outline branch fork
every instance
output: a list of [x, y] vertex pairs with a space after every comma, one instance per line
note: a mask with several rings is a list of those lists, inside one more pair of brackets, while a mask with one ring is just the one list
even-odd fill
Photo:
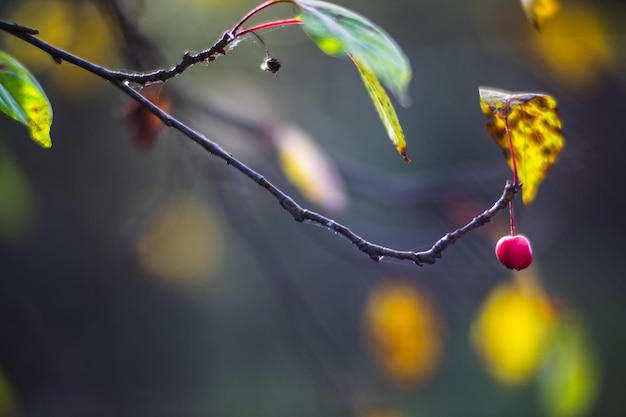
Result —
[[517, 182], [507, 182], [499, 199], [489, 208], [462, 227], [444, 235], [430, 249], [420, 252], [396, 250], [370, 242], [351, 231], [348, 227], [320, 214], [302, 207], [292, 198], [271, 183], [264, 177], [224, 150], [221, 146], [159, 108], [133, 88], [132, 84], [146, 85], [151, 83], [164, 82], [182, 73], [188, 68], [198, 63], [206, 61], [210, 62], [220, 55], [225, 55], [227, 46], [237, 38], [246, 34], [271, 27], [302, 23], [299, 18], [287, 19], [257, 25], [246, 29], [242, 26], [251, 16], [274, 4], [292, 2], [291, 0], [271, 0], [259, 6], [242, 18], [232, 30], [227, 32], [211, 47], [198, 53], [185, 52], [179, 63], [169, 69], [158, 69], [153, 71], [138, 73], [115, 71], [88, 61], [50, 44], [37, 37], [38, 30], [0, 19], [0, 29], [26, 42], [47, 53], [58, 63], [64, 61], [77, 66], [109, 82], [158, 117], [165, 125], [178, 131], [216, 157], [224, 161], [267, 191], [277, 200], [281, 207], [289, 213], [295, 221], [314, 223], [346, 238], [372, 260], [379, 261], [385, 257], [410, 261], [420, 266], [435, 263], [446, 249], [467, 233], [490, 222], [492, 218], [507, 208], [521, 187]]

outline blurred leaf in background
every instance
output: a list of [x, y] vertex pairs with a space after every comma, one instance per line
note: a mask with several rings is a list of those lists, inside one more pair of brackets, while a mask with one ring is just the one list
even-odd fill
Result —
[[[112, 66], [119, 60], [115, 33], [97, 6], [96, 2], [60, 0], [21, 0], [11, 9], [5, 18], [39, 30], [38, 37], [58, 47], [99, 65]], [[88, 72], [67, 63], [62, 63], [62, 69], [48, 70], [57, 65], [49, 55], [35, 48], [25, 46], [23, 41], [15, 37], [4, 34], [3, 42], [7, 50], [35, 73], [46, 73], [66, 96], [79, 100], [86, 100], [95, 92], [107, 84]]]
[[203, 202], [193, 195], [181, 194], [175, 196], [164, 205], [156, 208], [155, 212], [145, 220], [136, 241], [136, 256], [141, 266], [150, 273], [169, 282], [184, 288], [190, 285], [196, 285], [206, 281], [218, 271], [224, 254], [224, 244], [222, 234], [215, 216]]
[[[554, 80], [563, 84], [580, 89], [588, 89], [600, 83], [607, 71], [613, 71], [615, 67], [615, 59], [616, 51], [611, 39], [611, 32], [607, 17], [595, 3], [591, 2], [582, 3], [576, 2], [568, 2], [562, 6], [561, 12], [537, 35], [531, 36], [532, 44], [536, 57], [542, 66], [546, 68]], [[616, 8], [614, 12], [621, 16], [622, 23], [626, 18], [626, 10]]]
[[336, 167], [331, 159], [315, 142], [307, 133], [297, 126], [283, 124], [272, 128], [270, 135], [271, 141], [277, 151], [280, 166], [286, 177], [300, 192], [308, 200], [331, 212], [341, 211], [347, 204], [347, 198], [343, 181]]
[[515, 279], [502, 283], [495, 287], [484, 301], [481, 308], [473, 322], [472, 333], [472, 341], [484, 362], [489, 373], [501, 384], [508, 387], [518, 387], [527, 384], [535, 374], [541, 364], [549, 340], [550, 332], [555, 320], [553, 308], [530, 268], [526, 271], [515, 274]]
[[403, 280], [385, 280], [371, 290], [363, 315], [363, 320], [366, 339], [374, 360], [388, 381], [401, 388], [409, 388], [425, 383], [430, 380], [439, 368], [444, 347], [442, 318], [434, 301], [426, 292], [415, 285]]
[[6, 241], [15, 243], [20, 241], [26, 235], [32, 224], [34, 216], [33, 198], [30, 184], [25, 174], [12, 154], [6, 146], [0, 144], [0, 238]]
[[565, 313], [554, 330], [550, 344], [550, 348], [538, 379], [538, 387], [540, 403], [547, 416], [554, 417], [579, 417], [588, 415], [596, 401], [600, 390], [600, 370], [598, 358], [590, 337], [582, 319], [574, 313]]
[[[159, 136], [166, 126], [159, 118], [145, 107], [134, 100], [129, 99], [122, 111], [122, 116], [128, 127], [133, 143], [139, 150], [147, 152], [151, 150], [155, 144]], [[141, 94], [166, 113], [171, 109], [171, 100], [168, 94], [162, 91], [163, 84], [153, 84], [142, 89]]]
[[542, 29], [546, 22], [553, 18], [558, 12], [560, 8], [559, 1], [557, 0], [521, 0], [522, 6], [529, 20], [534, 27], [539, 30]]

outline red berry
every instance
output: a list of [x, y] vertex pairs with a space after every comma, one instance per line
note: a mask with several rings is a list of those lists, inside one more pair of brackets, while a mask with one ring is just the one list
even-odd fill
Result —
[[530, 242], [524, 235], [516, 235], [512, 236], [504, 236], [496, 243], [495, 252], [498, 259], [504, 266], [510, 269], [522, 270], [528, 267], [532, 262], [533, 257]]

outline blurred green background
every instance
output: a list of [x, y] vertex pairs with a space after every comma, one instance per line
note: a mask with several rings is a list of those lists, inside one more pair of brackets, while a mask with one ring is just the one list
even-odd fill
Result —
[[[283, 64], [276, 77], [259, 69], [265, 50], [252, 36], [211, 64], [197, 65], [162, 88], [143, 89], [153, 100], [248, 164], [307, 207], [331, 216], [368, 240], [399, 249], [427, 250], [440, 236], [461, 226], [496, 201], [511, 172], [486, 131], [478, 100], [478, 85], [549, 93], [558, 100], [566, 146], [530, 207], [516, 206], [518, 231], [532, 239], [535, 261], [530, 270], [515, 274], [501, 267], [493, 253], [494, 242], [509, 230], [506, 214], [456, 243], [434, 266], [422, 267], [385, 259], [375, 264], [345, 240], [319, 227], [297, 223], [262, 189], [176, 132], [159, 129], [112, 86], [67, 64], [59, 65], [33, 47], [3, 34], [0, 45], [34, 72], [54, 105], [53, 148], [45, 151], [29, 139], [26, 129], [7, 117], [0, 117], [0, 416], [502, 416], [626, 416], [622, 385], [626, 370], [624, 218], [626, 75], [626, 7], [621, 1], [562, 1], [560, 13], [538, 33], [529, 24], [518, 1], [482, 0], [467, 2], [435, 0], [385, 2], [342, 0], [340, 4], [366, 16], [385, 28], [406, 51], [414, 68], [411, 108], [398, 108], [413, 165], [404, 164], [391, 145], [351, 61], [324, 56], [297, 26], [261, 33], [267, 47]], [[0, 0], [0, 17], [40, 29], [42, 39], [110, 68], [137, 70], [174, 65], [186, 50], [206, 49], [258, 2], [245, 0], [116, 1]], [[292, 15], [291, 5], [277, 5], [254, 19], [255, 23]], [[312, 176], [292, 169], [311, 165]]]

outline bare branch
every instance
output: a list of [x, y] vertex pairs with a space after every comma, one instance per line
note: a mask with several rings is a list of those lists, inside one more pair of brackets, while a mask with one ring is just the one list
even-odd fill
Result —
[[465, 234], [490, 222], [493, 217], [505, 209], [520, 189], [520, 185], [507, 183], [501, 196], [491, 207], [473, 219], [466, 225], [443, 236], [429, 250], [420, 252], [396, 250], [367, 241], [353, 232], [347, 227], [329, 218], [300, 206], [293, 199], [271, 183], [263, 176], [227, 152], [219, 145], [159, 108], [133, 88], [130, 83], [146, 84], [153, 82], [163, 82], [181, 73], [187, 68], [199, 62], [210, 61], [220, 54], [225, 54], [225, 48], [235, 37], [228, 31], [211, 48], [196, 54], [186, 53], [178, 64], [168, 70], [162, 69], [145, 73], [127, 73], [115, 71], [102, 67], [54, 46], [36, 37], [38, 31], [15, 23], [0, 20], [0, 29], [17, 37], [47, 53], [57, 62], [66, 61], [102, 78], [114, 85], [154, 114], [168, 126], [177, 130], [216, 157], [221, 159], [269, 192], [288, 213], [298, 222], [310, 222], [324, 227], [346, 238], [374, 261], [378, 261], [385, 257], [411, 261], [418, 265], [433, 264], [441, 257], [443, 252]]
[[198, 63], [213, 61], [217, 56], [226, 54], [226, 48], [236, 37], [227, 31], [214, 45], [207, 49], [196, 53], [186, 52], [178, 63], [169, 69], [161, 69], [144, 72], [132, 72], [116, 71], [97, 65], [56, 47], [34, 36], [39, 33], [37, 30], [25, 27], [12, 22], [0, 20], [0, 29], [5, 31], [46, 52], [58, 63], [65, 61], [82, 68], [109, 81], [115, 80], [143, 85], [160, 82], [164, 82], [182, 73], [190, 67]]

